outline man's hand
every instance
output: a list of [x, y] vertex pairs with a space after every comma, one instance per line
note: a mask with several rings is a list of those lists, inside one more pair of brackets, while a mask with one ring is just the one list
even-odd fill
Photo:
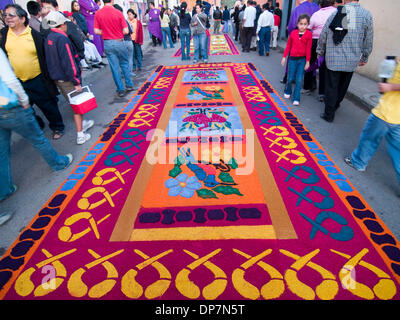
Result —
[[308, 60], [305, 65], [304, 71], [305, 69], [305, 71], [309, 69], [310, 67], [310, 63]]
[[380, 93], [382, 93], [394, 91], [400, 91], [400, 84], [386, 83], [381, 82], [379, 83], [378, 84], [378, 89]]
[[78, 86], [74, 86], [75, 90], [78, 92], [82, 92], [83, 90], [81, 85], [76, 85]]
[[285, 66], [286, 62], [286, 58], [282, 58], [281, 63], [282, 66]]
[[362, 66], [366, 65], [367, 63], [366, 62], [362, 62], [360, 61], [358, 65], [361, 67]]

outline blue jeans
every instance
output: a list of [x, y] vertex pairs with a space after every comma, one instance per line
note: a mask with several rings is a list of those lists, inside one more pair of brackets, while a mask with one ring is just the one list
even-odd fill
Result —
[[386, 138], [387, 148], [400, 184], [400, 124], [391, 124], [377, 117], [372, 112], [366, 122], [365, 126], [361, 135], [358, 147], [353, 152], [351, 156], [352, 163], [356, 169], [365, 169], [384, 137]]
[[208, 38], [205, 32], [202, 33], [193, 35], [194, 53], [194, 61], [198, 61], [201, 54], [202, 59], [204, 60], [208, 60], [208, 49], [207, 42]]
[[271, 31], [271, 28], [269, 27], [261, 27], [261, 28], [258, 34], [259, 38], [259, 53], [260, 55], [264, 55], [264, 48], [267, 53], [270, 52]]
[[134, 47], [133, 56], [133, 69], [136, 69], [136, 65], [138, 68], [142, 68], [142, 63], [143, 55], [141, 47], [141, 45], [137, 43], [133, 42], [133, 49]]
[[189, 29], [180, 29], [181, 50], [182, 56], [182, 60], [190, 60], [190, 46], [191, 34], [191, 30]]
[[305, 70], [304, 70], [306, 62], [306, 58], [297, 59], [293, 59], [289, 58], [288, 65], [288, 74], [287, 83], [285, 87], [284, 93], [290, 95], [292, 94], [292, 82], [295, 81], [295, 87], [293, 95], [292, 101], [299, 101], [300, 103], [300, 96], [303, 80]]
[[[37, 122], [34, 116], [33, 109], [29, 108], [25, 109], [21, 107], [17, 107], [8, 110], [0, 108], [0, 200], [2, 200], [14, 191], [10, 167], [10, 144], [11, 132], [14, 131], [29, 141], [39, 152], [53, 170], [58, 171], [63, 169], [68, 165], [69, 161], [68, 157], [58, 154], [44, 135]], [[24, 154], [25, 158], [29, 161], [29, 154]]]
[[104, 51], [107, 57], [112, 73], [113, 79], [116, 85], [118, 93], [125, 91], [125, 87], [122, 80], [120, 69], [121, 69], [124, 76], [126, 86], [133, 87], [133, 83], [131, 79], [131, 72], [129, 69], [129, 62], [128, 51], [124, 41], [112, 40], [104, 40]]
[[169, 27], [163, 27], [161, 28], [162, 34], [163, 40], [162, 38], [164, 48], [166, 49], [167, 47], [167, 38], [166, 40], [167, 36], [169, 41], [170, 47], [171, 48], [173, 48], [174, 47], [171, 35], [171, 31]]
[[132, 77], [133, 73], [132, 75], [133, 69], [133, 61], [134, 49], [133, 44], [131, 40], [125, 40], [123, 41], [127, 49], [129, 62], [129, 71], [131, 74]]

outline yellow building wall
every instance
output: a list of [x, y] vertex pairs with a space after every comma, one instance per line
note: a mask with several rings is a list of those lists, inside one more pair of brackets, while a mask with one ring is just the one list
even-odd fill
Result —
[[388, 55], [400, 56], [400, 35], [400, 0], [394, 0], [361, 0], [360, 3], [363, 7], [370, 11], [373, 17], [374, 27], [374, 44], [373, 51], [366, 66], [357, 68], [357, 72], [372, 79], [378, 80], [378, 72], [381, 61]]

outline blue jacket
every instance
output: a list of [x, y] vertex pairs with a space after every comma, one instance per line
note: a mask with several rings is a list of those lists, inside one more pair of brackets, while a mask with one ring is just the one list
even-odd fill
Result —
[[51, 29], [51, 31], [48, 35], [44, 43], [46, 60], [47, 66], [51, 79], [72, 82], [74, 86], [81, 84], [81, 73], [79, 61], [79, 57], [75, 48], [65, 33], [58, 29]]

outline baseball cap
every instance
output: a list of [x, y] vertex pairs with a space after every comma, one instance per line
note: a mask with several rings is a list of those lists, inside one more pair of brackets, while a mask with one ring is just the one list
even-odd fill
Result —
[[57, 27], [63, 24], [68, 21], [69, 21], [63, 14], [57, 11], [50, 11], [46, 17], [45, 18], [48, 27], [52, 28]]

